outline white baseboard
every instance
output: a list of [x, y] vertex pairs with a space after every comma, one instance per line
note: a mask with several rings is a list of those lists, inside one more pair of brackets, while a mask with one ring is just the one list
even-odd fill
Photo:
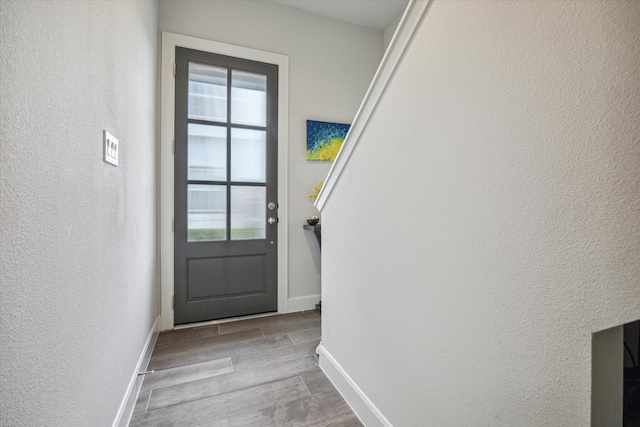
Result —
[[142, 383], [141, 378], [138, 373], [146, 370], [160, 330], [160, 323], [161, 315], [157, 317], [148, 336], [129, 384], [113, 423], [111, 427], [125, 427], [129, 425], [138, 396]]
[[289, 313], [302, 311], [315, 309], [315, 305], [320, 301], [322, 295], [309, 295], [311, 296], [297, 297], [293, 298], [289, 298], [287, 302], [287, 311]]
[[327, 351], [321, 344], [318, 348], [320, 356], [320, 367], [353, 410], [360, 419], [363, 424], [368, 427], [392, 427], [392, 425], [377, 408], [352, 379], [331, 355]]

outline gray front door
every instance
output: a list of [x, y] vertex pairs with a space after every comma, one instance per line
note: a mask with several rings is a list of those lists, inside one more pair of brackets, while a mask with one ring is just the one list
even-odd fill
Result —
[[176, 48], [175, 169], [175, 294], [174, 311], [175, 325], [180, 324], [268, 312], [277, 311], [277, 122], [278, 66], [183, 48]]

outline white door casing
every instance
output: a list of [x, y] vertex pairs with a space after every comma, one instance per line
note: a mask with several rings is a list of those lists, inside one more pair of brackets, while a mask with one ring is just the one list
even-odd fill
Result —
[[278, 230], [278, 313], [287, 313], [288, 289], [288, 246], [287, 231], [288, 217], [287, 190], [288, 174], [287, 170], [288, 154], [288, 56], [201, 39], [166, 32], [162, 32], [160, 140], [160, 222], [160, 302], [161, 330], [169, 330], [174, 328], [173, 300], [174, 290], [174, 241], [173, 226], [174, 204], [174, 163], [173, 150], [175, 95], [175, 84], [173, 70], [175, 59], [175, 50], [177, 46], [278, 65], [279, 69], [278, 88], [278, 132], [279, 136], [278, 147], [278, 186], [279, 218], [282, 225]]

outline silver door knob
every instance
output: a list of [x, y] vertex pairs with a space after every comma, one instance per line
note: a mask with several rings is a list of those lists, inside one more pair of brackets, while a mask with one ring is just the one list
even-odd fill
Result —
[[277, 222], [277, 219], [274, 217], [269, 217], [267, 221], [269, 224], [273, 224]]

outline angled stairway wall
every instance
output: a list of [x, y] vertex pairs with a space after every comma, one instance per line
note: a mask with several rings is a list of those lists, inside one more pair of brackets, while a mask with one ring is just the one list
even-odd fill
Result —
[[368, 405], [375, 425], [506, 425], [583, 426], [591, 424], [592, 333], [640, 318], [639, 166], [640, 162], [640, 76], [636, 70], [640, 51], [640, 2], [458, 2], [434, 1], [358, 138], [348, 139], [319, 199], [323, 217], [323, 351], [322, 366], [351, 391], [358, 404]]

